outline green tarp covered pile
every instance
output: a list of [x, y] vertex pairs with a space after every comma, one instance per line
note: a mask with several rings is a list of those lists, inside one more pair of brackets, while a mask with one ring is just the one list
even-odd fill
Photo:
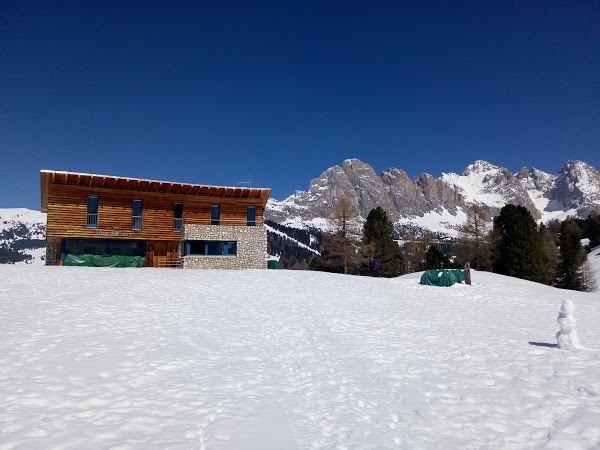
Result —
[[268, 260], [267, 263], [268, 269], [281, 269], [281, 266], [279, 261], [275, 260]]
[[456, 283], [464, 282], [465, 278], [463, 271], [458, 269], [450, 270], [445, 269], [443, 270], [437, 270], [429, 270], [424, 272], [419, 283], [423, 285], [442, 286], [451, 286]]
[[111, 256], [89, 255], [91, 254], [78, 255], [66, 254], [63, 264], [65, 266], [76, 266], [99, 267], [143, 267], [144, 259], [142, 256], [127, 256], [115, 255]]

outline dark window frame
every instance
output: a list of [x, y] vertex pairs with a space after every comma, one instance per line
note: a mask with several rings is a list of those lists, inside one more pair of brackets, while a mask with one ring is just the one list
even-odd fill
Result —
[[[132, 199], [132, 222], [131, 229], [135, 231], [141, 231], [143, 223], [143, 199]], [[134, 213], [136, 213], [136, 202], [139, 202], [139, 215]]]
[[[246, 210], [246, 225], [249, 226], [256, 226], [256, 206], [254, 205], [247, 205]], [[250, 211], [252, 211], [252, 215], [250, 215]]]
[[[176, 232], [181, 232], [182, 227], [183, 223], [183, 202], [179, 202], [175, 201], [174, 203], [173, 201], [173, 231]], [[179, 205], [179, 208], [176, 207]]]
[[[221, 209], [219, 204], [212, 204], [211, 207], [210, 213], [211, 221], [211, 225], [220, 225], [221, 219]], [[217, 214], [214, 213], [216, 212]]]
[[[99, 216], [99, 197], [96, 195], [87, 195], [86, 214], [86, 228], [98, 228]], [[95, 199], [95, 209], [90, 208], [90, 200]]]

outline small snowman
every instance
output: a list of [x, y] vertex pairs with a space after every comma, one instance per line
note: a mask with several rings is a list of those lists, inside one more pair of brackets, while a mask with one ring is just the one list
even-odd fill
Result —
[[582, 347], [580, 343], [575, 329], [576, 321], [573, 315], [574, 307], [572, 300], [565, 299], [563, 301], [557, 321], [561, 330], [556, 335], [558, 346], [560, 349], [569, 350], [581, 349]]

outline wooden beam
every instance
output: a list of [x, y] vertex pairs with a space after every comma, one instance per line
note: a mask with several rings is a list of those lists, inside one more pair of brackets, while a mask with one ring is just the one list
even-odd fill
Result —
[[48, 193], [50, 181], [50, 174], [42, 172], [40, 172], [40, 177], [41, 209], [42, 212], [47, 212], [48, 200]]
[[261, 191], [261, 196], [260, 196], [263, 208], [265, 208], [268, 201], [268, 199], [270, 195], [270, 190], [265, 190]]

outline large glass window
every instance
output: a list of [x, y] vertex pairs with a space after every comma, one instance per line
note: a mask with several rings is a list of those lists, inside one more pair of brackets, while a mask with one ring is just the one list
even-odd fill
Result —
[[87, 199], [87, 209], [86, 226], [89, 228], [98, 228], [98, 197], [94, 195], [89, 195]]
[[254, 206], [247, 206], [247, 226], [255, 226], [256, 224], [256, 207]]
[[198, 241], [186, 241], [185, 248], [185, 255], [222, 256], [237, 256], [237, 241], [214, 241], [200, 240]]
[[142, 199], [133, 199], [132, 204], [132, 230], [142, 230]]
[[174, 202], [173, 205], [173, 231], [178, 232], [180, 232], [182, 228], [183, 214], [183, 204], [180, 202]]
[[108, 255], [137, 256], [146, 256], [146, 241], [122, 240], [109, 240]]
[[220, 205], [211, 205], [211, 225], [220, 225]]
[[102, 255], [145, 256], [146, 252], [146, 241], [128, 240], [102, 239], [84, 239], [68, 238], [63, 240], [63, 244], [60, 253], [76, 255]]
[[86, 254], [93, 255], [105, 255], [107, 251], [106, 239], [65, 239], [65, 254], [82, 255]]

